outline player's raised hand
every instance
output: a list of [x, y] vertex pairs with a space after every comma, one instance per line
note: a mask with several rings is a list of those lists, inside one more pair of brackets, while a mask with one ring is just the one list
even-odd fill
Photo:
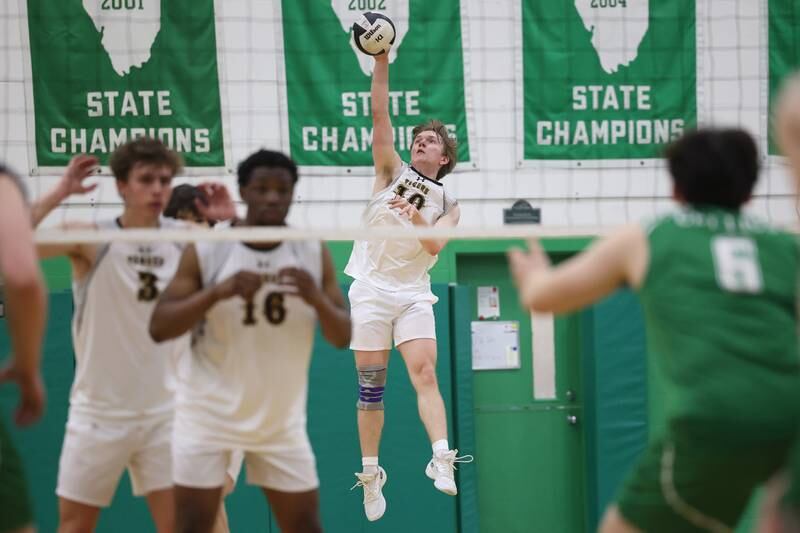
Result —
[[407, 218], [415, 225], [424, 225], [425, 221], [416, 206], [410, 203], [404, 198], [400, 196], [396, 196], [388, 202], [388, 206], [392, 209], [397, 210], [398, 214]]
[[309, 273], [305, 270], [297, 268], [284, 268], [279, 271], [279, 276], [282, 284], [294, 287], [297, 291], [297, 295], [301, 297], [306, 303], [312, 306], [316, 306], [321, 301], [324, 296], [320, 288]]
[[208, 182], [202, 183], [197, 186], [203, 196], [202, 200], [199, 199], [195, 200], [195, 205], [202, 216], [208, 221], [215, 221], [230, 220], [236, 218], [236, 209], [233, 201], [226, 186], [221, 183]]
[[93, 184], [89, 185], [85, 184], [86, 178], [96, 174], [98, 170], [98, 160], [96, 157], [87, 155], [77, 155], [71, 159], [58, 185], [60, 194], [65, 198], [74, 194], [85, 194], [94, 190], [98, 184]]
[[8, 381], [12, 381], [16, 382], [20, 390], [20, 402], [15, 415], [15, 421], [18, 426], [27, 426], [38, 420], [42, 415], [44, 411], [46, 400], [46, 395], [41, 376], [38, 372], [31, 374], [21, 372], [13, 363], [13, 358], [12, 363], [8, 366], [0, 370], [0, 383]]
[[230, 298], [234, 296], [239, 296], [246, 300], [251, 300], [263, 283], [263, 277], [257, 273], [243, 270], [231, 276], [217, 285], [214, 290], [217, 299], [222, 300]]
[[543, 271], [549, 269], [550, 265], [549, 259], [537, 239], [530, 239], [528, 242], [528, 251], [527, 253], [519, 249], [513, 249], [508, 252], [508, 259], [510, 268], [514, 282], [518, 289], [522, 290], [526, 281], [531, 274]]

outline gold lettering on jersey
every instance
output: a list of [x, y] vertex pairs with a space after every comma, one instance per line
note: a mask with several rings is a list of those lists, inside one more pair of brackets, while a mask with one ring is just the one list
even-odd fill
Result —
[[421, 179], [416, 179], [418, 180], [413, 181], [405, 177], [405, 186], [413, 188], [420, 190], [423, 194], [427, 195], [430, 191], [429, 187], [425, 185]]
[[264, 283], [271, 284], [280, 285], [282, 282], [281, 276], [276, 273], [262, 273], [261, 276]]
[[128, 264], [133, 266], [158, 268], [165, 264], [165, 260], [162, 256], [146, 255], [128, 255], [127, 260]]

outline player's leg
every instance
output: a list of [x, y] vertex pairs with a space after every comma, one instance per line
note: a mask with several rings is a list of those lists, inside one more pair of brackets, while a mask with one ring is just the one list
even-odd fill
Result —
[[175, 507], [174, 492], [172, 486], [171, 488], [148, 492], [145, 496], [157, 533], [171, 533], [174, 529], [174, 511]]
[[89, 505], [65, 498], [59, 497], [58, 501], [59, 515], [59, 520], [58, 533], [91, 533], [95, 531], [96, 525], [99, 518], [101, 507], [97, 506]]
[[172, 439], [172, 476], [174, 484], [174, 499], [175, 505], [174, 516], [176, 533], [209, 533], [213, 530], [219, 509], [228, 466], [230, 461], [230, 451], [208, 445], [201, 436], [193, 436], [183, 431], [175, 430]]
[[690, 438], [670, 432], [665, 438], [650, 445], [626, 481], [617, 499], [615, 506], [604, 519], [602, 532], [627, 532], [632, 527], [647, 532], [732, 533], [747, 505], [754, 489], [774, 474], [786, 452], [787, 443], [768, 444], [736, 448], [717, 441], [716, 445], [708, 445], [704, 439]]
[[212, 532], [220, 504], [222, 490], [222, 486], [211, 488], [201, 488], [189, 487], [176, 484], [174, 489], [175, 511], [175, 533], [208, 533]]
[[432, 443], [442, 440], [447, 440], [447, 426], [445, 406], [438, 385], [436, 370], [437, 348], [435, 339], [423, 338], [418, 338], [398, 344], [398, 349], [402, 355], [408, 371], [411, 382], [415, 389], [417, 396], [419, 414]]
[[362, 458], [362, 471], [356, 474], [358, 480], [356, 486], [364, 487], [364, 498], [365, 514], [370, 521], [379, 519], [385, 513], [386, 501], [382, 494], [382, 488], [386, 481], [386, 473], [379, 465], [379, 447], [384, 421], [384, 410], [383, 397], [386, 384], [387, 368], [392, 339], [392, 323], [397, 311], [391, 299], [377, 290], [356, 280], [351, 286], [349, 293], [353, 331], [350, 348], [354, 351], [358, 380], [357, 420]]
[[0, 532], [14, 532], [33, 531], [33, 513], [23, 469], [22, 461], [12, 443], [10, 434], [0, 421], [0, 511]]
[[641, 530], [637, 528], [622, 516], [617, 506], [613, 505], [606, 511], [599, 529], [599, 533], [641, 533]]
[[432, 294], [407, 294], [407, 302], [395, 324], [394, 337], [395, 343], [402, 355], [417, 396], [419, 414], [432, 444], [432, 457], [426, 467], [426, 475], [434, 481], [434, 486], [439, 490], [449, 495], [457, 494], [454, 472], [454, 462], [470, 462], [472, 457], [457, 457], [457, 450], [450, 450], [447, 434], [447, 423], [445, 405], [439, 389], [436, 371], [437, 354], [435, 320], [432, 306], [436, 299]]
[[270, 442], [270, 452], [246, 454], [248, 484], [260, 486], [266, 496], [281, 531], [285, 533], [317, 533], [321, 531], [319, 511], [318, 479], [314, 455], [304, 427], [287, 435], [281, 442]]
[[147, 498], [146, 499], [157, 533], [171, 533], [174, 529], [174, 511], [175, 507], [172, 476], [172, 452], [171, 448], [172, 428], [172, 414], [168, 416], [142, 422], [136, 425], [137, 448], [133, 453], [128, 466], [134, 495]]
[[321, 533], [322, 529], [319, 514], [319, 495], [318, 490], [296, 493], [284, 492], [271, 489], [263, 488], [278, 525], [283, 533]]
[[81, 533], [95, 531], [101, 508], [110, 505], [116, 488], [131, 454], [132, 444], [129, 425], [75, 414], [70, 412], [60, 458], [56, 493], [59, 498], [59, 533]]
[[359, 385], [359, 396], [357, 404], [357, 417], [360, 446], [363, 458], [378, 457], [381, 436], [384, 423], [384, 413], [383, 396], [386, 383], [386, 375], [389, 356], [389, 350], [373, 351], [364, 351], [356, 350], [355, 356]]
[[230, 533], [229, 523], [224, 501], [227, 496], [233, 492], [242, 464], [244, 456], [242, 452], [236, 451], [232, 455], [228, 469], [226, 473], [225, 483], [222, 492], [220, 505], [212, 533]]

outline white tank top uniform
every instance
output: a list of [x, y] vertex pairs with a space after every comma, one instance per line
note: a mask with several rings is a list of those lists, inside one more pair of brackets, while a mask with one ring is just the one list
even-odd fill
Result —
[[[424, 338], [436, 339], [433, 307], [438, 299], [431, 292], [429, 271], [439, 258], [426, 252], [418, 239], [356, 241], [344, 272], [355, 279], [348, 292], [353, 329], [350, 349], [362, 351], [387, 350], [409, 340]], [[412, 222], [389, 207], [387, 202], [400, 195], [416, 206], [428, 225], [433, 225], [457, 205], [456, 199], [446, 191], [445, 184], [428, 178], [409, 165], [403, 164], [398, 175], [388, 187], [378, 192], [369, 202], [361, 219], [366, 227], [414, 227]]]
[[[157, 344], [149, 337], [148, 326], [158, 297], [175, 275], [183, 249], [182, 245], [167, 242], [149, 243], [110, 242], [100, 246], [94, 267], [83, 280], [73, 282], [75, 309], [72, 326], [76, 361], [76, 372], [70, 395], [71, 411], [92, 416], [121, 419], [142, 417], [171, 413], [174, 406], [170, 360], [175, 346], [170, 342]], [[182, 223], [162, 218], [160, 227], [184, 227]], [[97, 224], [102, 229], [119, 228], [118, 222], [114, 220]]]
[[[345, 273], [357, 280], [387, 291], [430, 291], [430, 278], [428, 272], [435, 264], [438, 258], [425, 251], [418, 239], [397, 239], [393, 240], [372, 240], [355, 242]], [[363, 224], [368, 227], [382, 227], [386, 226], [413, 227], [412, 221], [389, 208], [388, 202], [399, 195], [415, 205], [428, 224], [432, 225], [451, 210], [457, 203], [456, 199], [446, 191], [445, 184], [426, 177], [409, 165], [403, 164], [398, 175], [388, 187], [379, 192], [370, 200], [362, 217]]]
[[[113, 241], [99, 246], [94, 266], [83, 280], [72, 282], [75, 308], [72, 327], [76, 361], [75, 375], [70, 396], [70, 410], [60, 458], [56, 492], [59, 496], [86, 504], [101, 507], [109, 506], [124, 469], [129, 471], [134, 495], [140, 496], [172, 486], [171, 465], [171, 443], [174, 402], [172, 359], [175, 347], [172, 342], [155, 344], [148, 333], [150, 319], [158, 297], [175, 275], [183, 247], [175, 243], [130, 243]], [[183, 227], [182, 223], [169, 219], [161, 219], [161, 227]], [[116, 220], [97, 224], [102, 229], [120, 228]]]
[[217, 243], [202, 242], [195, 244], [204, 287], [223, 281], [241, 270], [256, 272], [264, 276], [265, 282], [249, 306], [239, 297], [232, 297], [213, 306], [193, 333], [191, 358], [181, 368], [182, 377], [178, 382], [176, 432], [185, 432], [192, 440], [221, 449], [268, 452], [275, 443], [295, 439], [306, 441], [306, 405], [309, 369], [317, 320], [316, 310], [293, 293], [294, 289], [280, 284], [277, 273], [286, 266], [307, 270], [318, 285], [322, 285], [322, 255], [321, 242], [299, 242], [289, 241], [269, 251], [257, 250], [239, 242]]

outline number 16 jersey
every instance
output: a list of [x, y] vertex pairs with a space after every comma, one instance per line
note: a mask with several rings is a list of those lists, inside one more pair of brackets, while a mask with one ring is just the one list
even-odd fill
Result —
[[281, 269], [289, 267], [307, 270], [318, 287], [322, 285], [322, 264], [321, 243], [287, 241], [270, 250], [259, 250], [238, 242], [212, 243], [207, 242], [195, 244], [204, 288], [217, 284], [242, 270], [260, 274], [265, 282], [250, 303], [237, 296], [216, 303], [206, 314], [205, 319], [193, 332], [191, 357], [185, 368], [185, 378], [178, 382], [176, 431], [187, 431], [211, 444], [253, 451], [257, 451], [276, 439], [294, 435], [305, 437], [308, 374], [317, 319], [316, 310], [297, 295], [294, 288], [281, 284], [279, 277]]

